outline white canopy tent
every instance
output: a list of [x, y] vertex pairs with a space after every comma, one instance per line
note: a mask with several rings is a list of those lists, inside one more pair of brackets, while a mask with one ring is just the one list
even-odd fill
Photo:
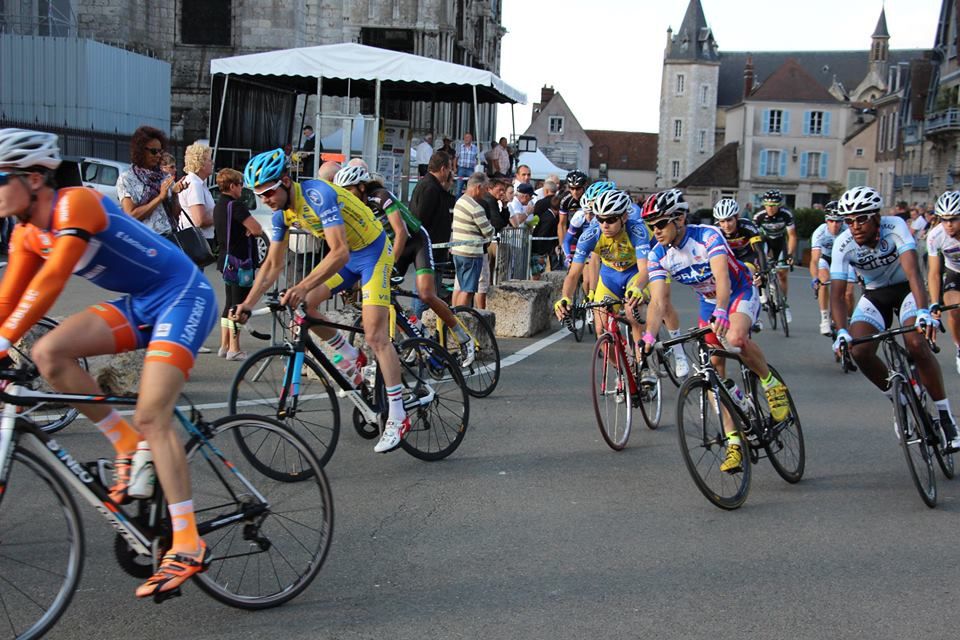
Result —
[[531, 170], [531, 177], [535, 180], [544, 180], [550, 175], [557, 175], [561, 180], [565, 178], [568, 172], [567, 170], [557, 167], [539, 148], [535, 151], [531, 152], [523, 152], [519, 154], [518, 164], [524, 164], [529, 166]]
[[[374, 117], [379, 117], [381, 98], [458, 103], [472, 102], [475, 121], [479, 122], [478, 103], [526, 103], [525, 94], [507, 84], [492, 72], [406, 53], [402, 53], [353, 43], [337, 44], [273, 51], [211, 60], [211, 75], [213, 79], [211, 114], [217, 113], [217, 122], [214, 137], [214, 155], [219, 145], [225, 104], [231, 79], [249, 82], [265, 89], [288, 93], [336, 96], [374, 97]], [[315, 129], [320, 132], [320, 116], [318, 112]], [[218, 87], [217, 76], [222, 77], [222, 84]], [[488, 140], [493, 132], [483, 132]], [[316, 157], [314, 171], [320, 162]]]

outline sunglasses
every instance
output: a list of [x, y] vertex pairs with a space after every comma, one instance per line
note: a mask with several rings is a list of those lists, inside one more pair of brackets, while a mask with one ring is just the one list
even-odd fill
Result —
[[0, 186], [4, 186], [9, 183], [11, 178], [15, 176], [22, 176], [29, 175], [25, 172], [15, 171], [9, 172], [0, 172]]
[[164, 151], [163, 150], [162, 148], [153, 148], [147, 147], [145, 150], [151, 154], [155, 156], [160, 154]]
[[651, 221], [649, 224], [655, 229], [658, 230], [662, 230], [666, 228], [670, 224], [674, 222], [674, 218], [663, 218], [655, 221]]
[[259, 191], [254, 191], [255, 195], [262, 198], [271, 196], [275, 192], [282, 186], [282, 181], [279, 181], [270, 187]]
[[604, 217], [596, 216], [596, 219], [600, 225], [609, 225], [621, 220], [622, 216], [619, 215], [615, 216]]
[[939, 218], [941, 222], [946, 223], [954, 223], [960, 221], [960, 216], [954, 216], [946, 217], [942, 216]]
[[859, 214], [861, 215], [849, 216], [845, 216], [844, 221], [850, 226], [857, 226], [864, 225], [874, 217], [874, 214]]

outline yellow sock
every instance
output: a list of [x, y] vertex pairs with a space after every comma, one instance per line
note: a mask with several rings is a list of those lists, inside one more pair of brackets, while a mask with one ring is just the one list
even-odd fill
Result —
[[194, 510], [192, 500], [189, 500], [169, 505], [168, 510], [172, 519], [173, 538], [171, 551], [195, 554], [200, 548], [201, 540], [196, 525]]
[[125, 454], [134, 452], [141, 438], [140, 434], [125, 420], [120, 415], [116, 410], [112, 410], [108, 416], [95, 424], [103, 435], [109, 439], [118, 454]]

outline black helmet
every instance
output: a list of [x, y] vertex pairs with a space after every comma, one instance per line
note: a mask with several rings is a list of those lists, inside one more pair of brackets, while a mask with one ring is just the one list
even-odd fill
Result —
[[568, 188], [585, 188], [589, 182], [589, 178], [587, 174], [579, 170], [574, 170], [567, 174], [565, 181]]
[[783, 202], [783, 196], [780, 190], [773, 189], [765, 192], [762, 199], [764, 206], [780, 206]]

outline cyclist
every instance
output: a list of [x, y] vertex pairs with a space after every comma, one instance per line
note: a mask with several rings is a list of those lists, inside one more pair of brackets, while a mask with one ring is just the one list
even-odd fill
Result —
[[[881, 216], [883, 200], [877, 191], [869, 187], [856, 187], [844, 193], [839, 201], [838, 209], [848, 227], [834, 242], [831, 266], [831, 307], [834, 323], [838, 328], [834, 348], [839, 351], [841, 343], [882, 331], [892, 324], [893, 313], [897, 312], [902, 326], [917, 325], [918, 331], [904, 335], [906, 347], [916, 363], [922, 381], [938, 409], [941, 427], [946, 437], [948, 450], [960, 449], [960, 437], [946, 397], [940, 367], [923, 336], [933, 338], [936, 328], [927, 305], [927, 298], [912, 236], [906, 223], [896, 216]], [[888, 371], [882, 359], [876, 355], [877, 342], [869, 342], [851, 347], [851, 354], [867, 378], [893, 401], [887, 377]], [[843, 292], [849, 265], [864, 279], [866, 290], [859, 300], [848, 324], [846, 302]]]
[[[209, 550], [197, 532], [186, 456], [172, 425], [175, 403], [193, 365], [195, 356], [217, 320], [217, 301], [210, 283], [180, 249], [121, 211], [112, 200], [84, 187], [56, 189], [51, 177], [61, 162], [57, 135], [20, 129], [0, 129], [0, 217], [19, 219], [10, 242], [9, 263], [0, 284], [0, 355], [5, 361], [0, 368], [12, 368], [7, 352], [55, 303], [72, 273], [123, 296], [109, 302], [101, 302], [69, 317], [34, 345], [32, 356], [40, 372], [58, 392], [97, 395], [103, 393], [96, 381], [80, 367], [77, 359], [147, 348], [132, 424], [105, 405], [82, 405], [78, 407], [113, 444], [115, 451], [115, 482], [110, 491], [111, 499], [121, 504], [129, 500], [132, 457], [141, 438], [149, 443], [157, 476], [168, 502], [173, 532], [172, 542], [155, 573], [135, 591], [139, 598], [170, 591], [209, 565]], [[156, 140], [154, 154], [163, 151]]]
[[[327, 251], [317, 266], [299, 282], [287, 288], [281, 302], [292, 307], [305, 303], [311, 316], [322, 317], [317, 310], [319, 304], [360, 281], [362, 293], [362, 316], [366, 342], [373, 351], [384, 379], [389, 407], [386, 428], [373, 450], [382, 454], [396, 449], [411, 426], [403, 406], [400, 363], [389, 338], [390, 277], [393, 266], [392, 246], [371, 210], [345, 189], [321, 180], [307, 180], [301, 183], [293, 182], [287, 174], [283, 149], [279, 148], [253, 156], [244, 170], [245, 183], [274, 212], [272, 218], [273, 229], [269, 251], [245, 301], [235, 307], [232, 319], [244, 323], [263, 294], [274, 285], [285, 265], [289, 227], [297, 226], [326, 241]], [[340, 332], [324, 326], [316, 326], [311, 329], [347, 361], [346, 377], [358, 382], [365, 359]]]
[[412, 262], [416, 267], [417, 290], [420, 300], [432, 309], [455, 334], [460, 344], [462, 366], [469, 366], [475, 359], [475, 346], [448, 305], [436, 295], [431, 241], [427, 232], [420, 222], [398, 198], [383, 186], [382, 179], [374, 179], [363, 164], [351, 162], [334, 176], [334, 184], [349, 191], [370, 208], [383, 227], [393, 245], [395, 255], [399, 256], [396, 260], [395, 273], [403, 277]]
[[[832, 328], [829, 312], [830, 265], [832, 258], [832, 251], [835, 240], [847, 227], [843, 224], [843, 217], [839, 214], [837, 201], [830, 201], [825, 206], [825, 222], [816, 228], [811, 237], [811, 253], [809, 266], [811, 275], [811, 285], [818, 299], [821, 320], [819, 327], [821, 335], [832, 336]], [[853, 307], [853, 295], [856, 276], [851, 267], [848, 271], [847, 282], [843, 284], [848, 309]]]
[[[713, 212], [714, 221], [733, 251], [736, 258], [745, 264], [752, 274], [754, 283], [758, 283], [758, 275], [764, 266], [764, 257], [763, 238], [759, 229], [751, 220], [739, 217], [740, 209], [738, 203], [734, 200], [727, 197], [718, 201], [714, 207]], [[753, 328], [754, 331], [761, 331], [763, 327], [759, 317]]]
[[570, 218], [580, 209], [580, 200], [583, 195], [589, 183], [589, 178], [586, 173], [579, 170], [575, 170], [568, 173], [564, 181], [565, 186], [564, 193], [561, 193], [561, 205], [558, 218], [558, 238], [562, 246], [569, 222]]
[[[672, 189], [660, 193], [652, 207], [646, 210], [645, 222], [651, 225], [656, 241], [649, 255], [649, 273], [651, 301], [648, 307], [645, 332], [642, 337], [647, 349], [652, 348], [664, 314], [669, 285], [668, 276], [679, 283], [692, 286], [700, 298], [699, 323], [701, 327], [710, 325], [716, 337], [731, 347], [739, 349], [741, 360], [760, 378], [773, 419], [779, 422], [789, 416], [789, 402], [786, 386], [773, 375], [759, 346], [750, 339], [750, 330], [759, 312], [759, 301], [748, 268], [734, 256], [733, 251], [715, 227], [685, 224], [689, 207], [679, 189]], [[735, 473], [742, 470], [742, 444], [738, 434], [729, 432], [726, 455], [720, 467], [722, 472]], [[718, 358], [713, 363], [723, 376], [726, 364]]]
[[[960, 191], [947, 191], [938, 198], [935, 207], [935, 213], [940, 223], [933, 228], [927, 236], [928, 260], [928, 276], [927, 280], [931, 299], [931, 314], [939, 320], [941, 302], [945, 305], [960, 303]], [[956, 358], [956, 368], [960, 374], [960, 310], [947, 311], [947, 324], [957, 349]]]
[[[782, 261], [789, 265], [793, 266], [797, 242], [797, 234], [792, 212], [782, 206], [783, 202], [783, 194], [778, 190], [770, 190], [764, 193], [762, 202], [765, 210], [757, 214], [754, 219], [755, 223], [762, 232], [767, 246], [768, 257], [771, 265], [776, 265]], [[784, 299], [786, 320], [792, 323], [792, 314], [787, 302], [788, 292], [788, 282], [786, 270], [780, 270], [778, 274]]]

